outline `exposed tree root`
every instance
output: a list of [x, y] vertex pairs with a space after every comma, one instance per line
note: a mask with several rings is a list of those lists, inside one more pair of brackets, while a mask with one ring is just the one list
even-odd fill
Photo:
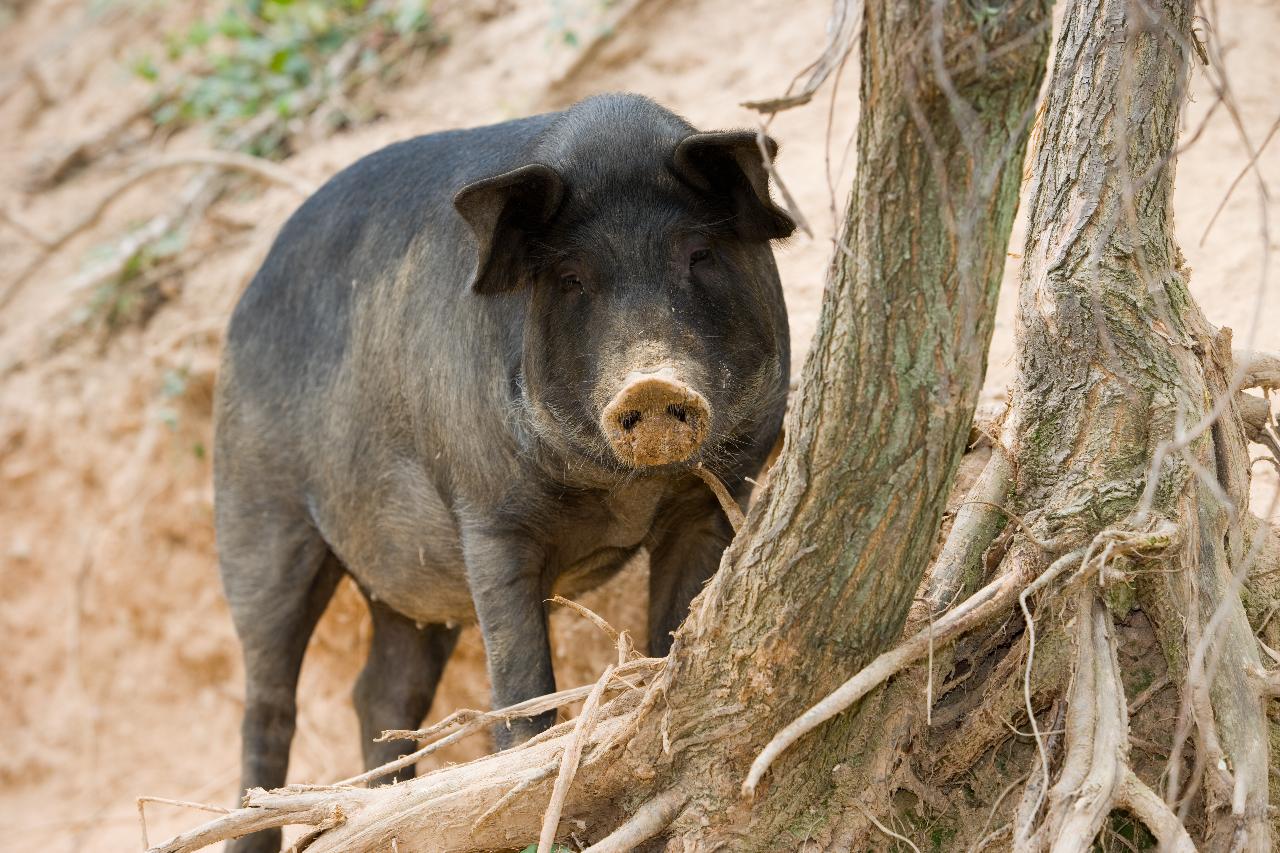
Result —
[[657, 795], [640, 806], [633, 815], [605, 838], [587, 848], [583, 853], [628, 853], [666, 829], [686, 802], [686, 796], [674, 788]]

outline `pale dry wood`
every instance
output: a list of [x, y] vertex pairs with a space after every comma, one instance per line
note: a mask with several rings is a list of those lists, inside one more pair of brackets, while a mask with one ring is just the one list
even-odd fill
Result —
[[[291, 824], [303, 824], [314, 825], [333, 820], [356, 802], [354, 796], [370, 792], [357, 791], [353, 792], [326, 792], [322, 797], [300, 798], [291, 805], [280, 804], [271, 809], [245, 808], [234, 810], [221, 817], [175, 837], [158, 846], [151, 848], [147, 853], [189, 853], [222, 841], [243, 836], [260, 830]], [[253, 798], [254, 793], [250, 792], [247, 799]]]
[[136, 800], [143, 850], [150, 848], [145, 812], [145, 803], [152, 803], [163, 804], [183, 808], [226, 814], [231, 810], [224, 807], [202, 803], [150, 796], [140, 796]]
[[[503, 709], [484, 712], [466, 709], [457, 711], [432, 726], [419, 730], [393, 730], [382, 733], [377, 740], [426, 739], [456, 726], [458, 730], [415, 751], [382, 766], [326, 786], [314, 787], [347, 787], [363, 784], [416, 763], [427, 755], [482, 730], [493, 723], [534, 715], [559, 708], [588, 697], [596, 685], [585, 685], [528, 700]], [[619, 679], [624, 675], [651, 674], [661, 667], [663, 659], [641, 658], [611, 669], [606, 684], [607, 689], [609, 679]], [[634, 689], [634, 684], [623, 681], [616, 689]]]
[[[1085, 853], [1092, 848], [1096, 837], [1118, 799], [1128, 768], [1128, 718], [1124, 692], [1121, 682], [1110, 613], [1100, 599], [1098, 586], [1090, 581], [1077, 594], [1076, 656], [1073, 683], [1068, 701], [1067, 723], [1064, 743], [1065, 755], [1057, 781], [1049, 793], [1049, 806], [1043, 827], [1051, 853]], [[1015, 842], [1014, 850], [1023, 849]]]
[[1149, 829], [1160, 844], [1162, 853], [1197, 853], [1195, 846], [1183, 824], [1161, 798], [1157, 795], [1129, 767], [1126, 771], [1118, 797], [1118, 805], [1127, 809]]
[[568, 743], [565, 748], [551, 798], [545, 813], [538, 841], [538, 853], [551, 853], [563, 808], [579, 764], [584, 744], [597, 722], [601, 698], [614, 670], [614, 665], [609, 665], [591, 690], [577, 719]]
[[1239, 350], [1233, 353], [1235, 363], [1240, 374], [1238, 389], [1260, 388], [1267, 391], [1280, 389], [1280, 355], [1263, 352], [1250, 352]]

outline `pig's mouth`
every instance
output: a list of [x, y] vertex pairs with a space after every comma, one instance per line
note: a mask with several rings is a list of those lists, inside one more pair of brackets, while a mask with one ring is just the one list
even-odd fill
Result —
[[600, 420], [600, 428], [614, 456], [626, 466], [639, 469], [662, 467], [687, 461], [699, 450], [707, 436], [711, 419], [710, 405], [703, 396], [678, 379], [668, 367], [654, 372], [632, 372], [604, 408]]

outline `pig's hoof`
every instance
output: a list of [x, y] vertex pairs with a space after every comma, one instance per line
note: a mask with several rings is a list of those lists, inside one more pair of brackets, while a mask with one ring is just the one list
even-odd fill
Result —
[[683, 461], [693, 455], [705, 439], [710, 418], [709, 407], [704, 397], [674, 377], [657, 373], [638, 376], [629, 380], [604, 409], [601, 426], [614, 454], [623, 463], [636, 467], [654, 466]]

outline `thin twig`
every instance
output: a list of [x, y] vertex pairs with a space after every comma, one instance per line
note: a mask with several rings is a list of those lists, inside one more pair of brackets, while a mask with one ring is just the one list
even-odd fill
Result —
[[699, 464], [692, 471], [706, 483], [718, 500], [735, 533], [740, 531], [745, 521], [745, 516], [741, 509], [722, 482], [716, 475], [703, 465]]
[[858, 808], [862, 813], [879, 831], [888, 836], [906, 844], [917, 853], [922, 853], [917, 845], [909, 839], [884, 825], [868, 810], [859, 805]]
[[563, 753], [558, 776], [554, 785], [552, 795], [545, 812], [538, 843], [538, 853], [551, 853], [564, 804], [578, 767], [584, 745], [598, 719], [601, 697], [616, 666], [609, 664], [588, 696], [569, 741]]
[[217, 813], [227, 814], [230, 810], [224, 807], [194, 802], [151, 796], [141, 796], [136, 799], [137, 808], [144, 851], [150, 848], [144, 806], [149, 802]]

